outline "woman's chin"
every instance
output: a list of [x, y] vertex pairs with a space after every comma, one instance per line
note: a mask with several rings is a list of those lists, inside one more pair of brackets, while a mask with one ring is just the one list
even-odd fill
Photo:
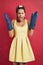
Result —
[[25, 18], [18, 18], [17, 20], [22, 22]]
[[23, 21], [25, 19], [20, 19], [18, 20]]

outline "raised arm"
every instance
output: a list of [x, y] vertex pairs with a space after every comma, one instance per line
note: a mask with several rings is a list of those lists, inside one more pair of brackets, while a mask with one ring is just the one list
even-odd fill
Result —
[[9, 35], [11, 38], [15, 36], [14, 25], [14, 20], [11, 21], [11, 22], [13, 29], [10, 31], [9, 29], [8, 33], [9, 31]]
[[5, 17], [8, 28], [9, 36], [12, 38], [14, 35], [13, 23], [13, 22], [12, 20], [12, 24], [9, 17], [7, 13], [5, 13], [4, 16]]
[[28, 26], [29, 30], [29, 35], [32, 36], [34, 31], [34, 29], [36, 25], [36, 21], [38, 16], [38, 12], [37, 11], [34, 13], [32, 13], [30, 22]]

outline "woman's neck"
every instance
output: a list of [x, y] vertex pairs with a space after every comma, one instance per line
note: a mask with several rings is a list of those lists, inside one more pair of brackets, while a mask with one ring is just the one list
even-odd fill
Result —
[[21, 21], [17, 19], [17, 23], [18, 21], [19, 23], [24, 21], [26, 19], [21, 20]]

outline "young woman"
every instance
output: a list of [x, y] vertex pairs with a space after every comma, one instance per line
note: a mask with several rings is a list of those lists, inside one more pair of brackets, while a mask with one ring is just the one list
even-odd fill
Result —
[[30, 42], [28, 38], [28, 33], [31, 37], [33, 34], [36, 23], [36, 21], [38, 14], [38, 12], [36, 12], [32, 14], [30, 22], [25, 18], [26, 14], [26, 12], [24, 6], [20, 5], [18, 7], [17, 5], [16, 12], [16, 20], [14, 20], [10, 21], [10, 19], [8, 15], [8, 14], [5, 13], [4, 15], [8, 26], [8, 29], [9, 35], [11, 38], [14, 37], [12, 41], [11, 47], [10, 48], [9, 57], [9, 61], [13, 62], [13, 65], [19, 65], [17, 64], [21, 65], [24, 65], [28, 62], [36, 60], [35, 59], [34, 54], [32, 50], [32, 48], [30, 44]]

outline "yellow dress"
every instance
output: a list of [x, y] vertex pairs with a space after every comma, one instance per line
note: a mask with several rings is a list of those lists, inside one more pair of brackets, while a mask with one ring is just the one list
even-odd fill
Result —
[[27, 20], [25, 20], [25, 25], [23, 26], [19, 26], [16, 24], [16, 20], [13, 21], [15, 21], [14, 24], [14, 29], [16, 33], [15, 36], [12, 41], [9, 54], [9, 61], [14, 62], [23, 62], [21, 63], [25, 62], [24, 63], [32, 61], [35, 61], [35, 59], [33, 51], [31, 46], [30, 43], [29, 39], [27, 35], [28, 29]]

